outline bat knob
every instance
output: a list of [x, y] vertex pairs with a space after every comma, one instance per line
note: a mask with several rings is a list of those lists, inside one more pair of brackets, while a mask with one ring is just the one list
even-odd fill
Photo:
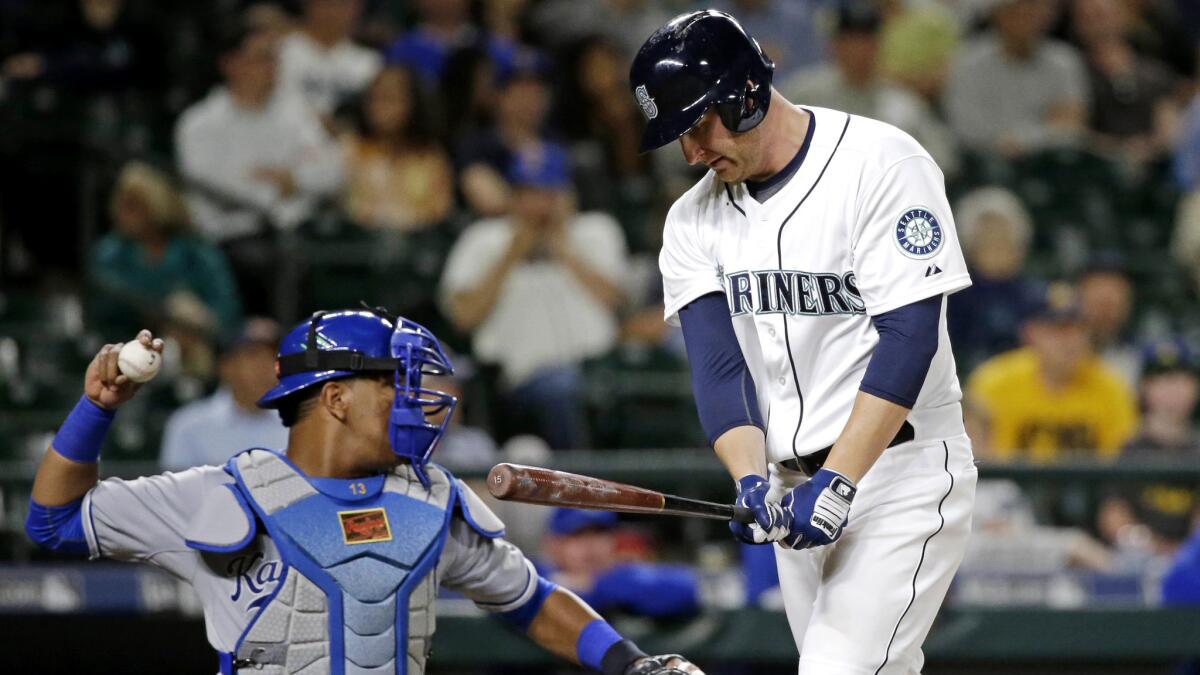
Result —
[[513, 465], [506, 463], [502, 463], [494, 466], [489, 472], [487, 482], [489, 493], [493, 496], [499, 499], [504, 499], [510, 496], [514, 482], [514, 470]]

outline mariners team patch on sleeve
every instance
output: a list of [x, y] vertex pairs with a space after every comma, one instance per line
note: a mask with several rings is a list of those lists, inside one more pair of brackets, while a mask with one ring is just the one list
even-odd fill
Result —
[[903, 254], [913, 259], [926, 259], [936, 254], [941, 247], [944, 237], [942, 228], [933, 213], [923, 207], [914, 207], [906, 210], [895, 224], [895, 238], [898, 246]]

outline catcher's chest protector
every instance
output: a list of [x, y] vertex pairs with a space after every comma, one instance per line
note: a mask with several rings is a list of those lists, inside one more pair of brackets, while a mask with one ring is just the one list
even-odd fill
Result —
[[375, 496], [352, 502], [335, 499], [320, 492], [305, 477], [281, 457], [269, 451], [252, 450], [236, 456], [230, 464], [238, 486], [276, 544], [285, 567], [283, 582], [246, 627], [233, 656], [233, 672], [250, 672], [268, 675], [356, 675], [368, 673], [423, 675], [434, 628], [434, 602], [437, 588], [436, 565], [447, 535], [455, 492], [446, 475], [430, 466], [431, 488], [424, 488], [408, 466], [398, 467]]

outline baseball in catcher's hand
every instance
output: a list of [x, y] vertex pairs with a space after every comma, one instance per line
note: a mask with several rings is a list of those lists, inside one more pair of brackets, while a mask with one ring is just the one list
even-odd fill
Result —
[[[104, 344], [90, 363], [85, 374], [84, 394], [92, 401], [103, 408], [115, 409], [130, 399], [141, 384], [122, 372], [119, 363], [124, 343]], [[154, 354], [153, 360], [154, 364], [161, 364], [163, 347], [163, 340], [154, 338], [150, 330], [141, 330], [135, 339], [139, 346], [138, 351], [148, 350]], [[155, 375], [158, 366], [149, 363], [150, 359], [143, 354], [139, 365], [138, 376], [144, 376], [146, 381]]]

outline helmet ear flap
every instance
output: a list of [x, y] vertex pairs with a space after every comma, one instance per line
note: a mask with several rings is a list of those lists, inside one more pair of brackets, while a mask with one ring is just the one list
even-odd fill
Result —
[[718, 102], [715, 106], [724, 126], [732, 132], [743, 132], [748, 131], [758, 125], [765, 116], [770, 96], [770, 88], [747, 78], [745, 88], [729, 100]]

